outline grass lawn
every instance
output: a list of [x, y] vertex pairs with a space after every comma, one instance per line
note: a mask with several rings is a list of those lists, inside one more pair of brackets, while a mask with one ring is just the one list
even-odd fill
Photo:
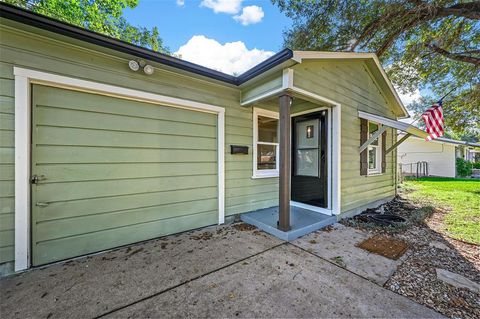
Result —
[[440, 178], [426, 177], [415, 180], [406, 180], [403, 185], [405, 191], [404, 196], [409, 199], [419, 204], [430, 205], [436, 208], [439, 208], [447, 212], [444, 219], [444, 229], [447, 235], [453, 238], [480, 245], [480, 180], [464, 179]]

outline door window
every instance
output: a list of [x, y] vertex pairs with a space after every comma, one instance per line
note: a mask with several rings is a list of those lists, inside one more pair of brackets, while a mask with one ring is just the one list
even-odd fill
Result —
[[320, 123], [318, 119], [299, 122], [297, 122], [295, 128], [296, 144], [296, 148], [295, 152], [296, 156], [295, 175], [300, 176], [308, 176], [319, 177], [319, 155], [320, 151], [319, 144]]

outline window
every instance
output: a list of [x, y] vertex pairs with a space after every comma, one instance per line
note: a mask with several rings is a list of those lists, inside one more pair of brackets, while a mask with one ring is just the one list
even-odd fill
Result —
[[264, 177], [277, 177], [279, 173], [278, 166], [278, 151], [279, 153], [278, 144], [278, 113], [266, 110], [254, 108], [254, 130], [253, 135], [254, 139], [253, 144], [253, 177], [259, 178]]
[[[368, 174], [376, 174], [381, 173], [382, 149], [382, 140], [381, 142], [382, 135], [381, 135], [371, 143], [368, 147]], [[368, 122], [368, 139], [380, 128], [378, 124], [372, 122]]]

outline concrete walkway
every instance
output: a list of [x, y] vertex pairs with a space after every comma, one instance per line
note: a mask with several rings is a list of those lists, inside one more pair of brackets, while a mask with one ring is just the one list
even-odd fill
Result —
[[293, 244], [288, 244], [257, 230], [246, 229], [236, 226], [213, 227], [156, 240], [69, 262], [57, 264], [0, 280], [0, 313], [3, 318], [84, 318], [107, 317], [115, 318], [130, 317], [358, 317], [423, 318], [442, 317], [438, 313], [381, 287]]
[[331, 231], [320, 231], [311, 233], [298, 239], [293, 242], [296, 246], [300, 247], [322, 258], [333, 262], [344, 268], [381, 286], [383, 286], [405, 259], [408, 255], [406, 254], [397, 260], [393, 260], [367, 251], [357, 247], [359, 243], [374, 235], [367, 231], [362, 231], [336, 223]]

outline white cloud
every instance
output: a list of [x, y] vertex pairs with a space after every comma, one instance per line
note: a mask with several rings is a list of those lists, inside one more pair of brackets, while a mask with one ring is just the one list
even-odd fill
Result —
[[176, 4], [179, 6], [183, 7], [185, 4], [185, 0], [176, 0]]
[[401, 93], [401, 92], [397, 90], [397, 92], [401, 100], [405, 106], [407, 106], [413, 102], [419, 99], [420, 99], [421, 95], [419, 89], [414, 89], [416, 90], [412, 93]]
[[240, 23], [245, 26], [251, 24], [259, 23], [262, 19], [264, 17], [264, 13], [262, 8], [258, 6], [252, 5], [253, 6], [248, 6], [243, 8], [242, 13], [241, 15], [235, 15], [233, 18]]
[[216, 13], [222, 13], [235, 14], [239, 12], [242, 4], [243, 0], [203, 0], [200, 5], [202, 7], [206, 7], [211, 9]]
[[175, 54], [182, 59], [229, 74], [240, 74], [261, 62], [274, 54], [274, 52], [256, 49], [256, 48], [249, 50], [242, 41], [230, 42], [222, 44], [213, 39], [210, 39], [202, 35], [195, 35], [185, 44], [181, 46]]

